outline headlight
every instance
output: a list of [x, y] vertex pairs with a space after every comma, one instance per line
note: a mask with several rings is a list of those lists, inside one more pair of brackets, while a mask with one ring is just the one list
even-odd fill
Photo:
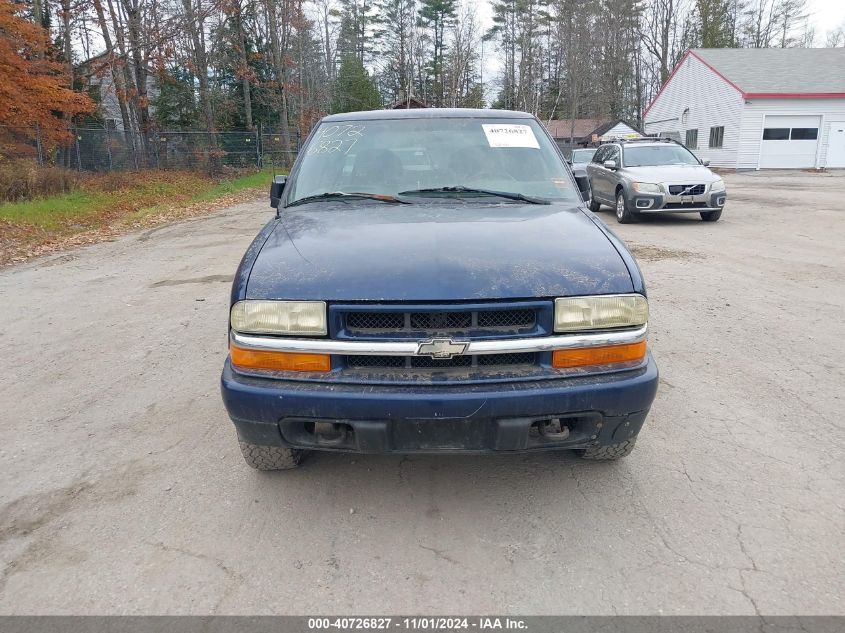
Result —
[[243, 333], [256, 333], [280, 335], [309, 335], [314, 336], [327, 334], [326, 303], [321, 301], [279, 301], [245, 300], [232, 306], [230, 322], [234, 330]]
[[723, 180], [719, 179], [711, 183], [710, 187], [710, 191], [714, 193], [719, 192], [725, 191], [725, 184]]
[[661, 193], [661, 189], [660, 185], [651, 183], [634, 182], [632, 186], [634, 190], [643, 193]]
[[559, 298], [555, 300], [555, 308], [554, 331], [565, 332], [633, 326], [645, 324], [648, 320], [648, 304], [646, 298], [638, 293], [629, 295], [615, 295]]

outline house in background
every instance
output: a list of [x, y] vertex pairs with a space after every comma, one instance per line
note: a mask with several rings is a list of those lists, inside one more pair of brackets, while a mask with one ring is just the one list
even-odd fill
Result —
[[592, 146], [596, 146], [604, 141], [621, 138], [637, 138], [643, 135], [636, 129], [623, 120], [589, 119], [576, 119], [572, 120], [551, 120], [543, 123], [565, 156], [569, 156], [573, 148]]
[[[77, 72], [84, 84], [86, 89], [92, 96], [98, 104], [98, 111], [108, 129], [123, 131], [123, 123], [116, 88], [112, 74], [111, 66], [114, 62], [108, 53], [103, 53], [80, 63], [77, 67]], [[155, 69], [149, 68], [146, 80], [147, 97], [150, 103], [149, 109], [152, 116], [155, 111], [154, 102], [159, 93]], [[133, 125], [138, 129], [138, 122], [133, 120]]]
[[691, 49], [686, 52], [644, 113], [645, 133], [671, 137], [681, 141], [701, 159], [707, 159], [715, 166], [739, 169], [790, 168], [845, 168], [845, 48], [817, 49], [788, 48], [784, 49]]
[[387, 109], [419, 109], [429, 107], [420, 99], [418, 99], [412, 95], [402, 96], [394, 102], [384, 107]]

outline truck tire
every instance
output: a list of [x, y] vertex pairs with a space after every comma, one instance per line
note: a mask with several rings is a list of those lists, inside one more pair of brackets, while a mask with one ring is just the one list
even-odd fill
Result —
[[615, 212], [617, 220], [620, 224], [632, 223], [637, 221], [636, 214], [630, 209], [630, 205], [627, 203], [624, 192], [620, 189], [617, 193], [616, 199]]
[[718, 221], [722, 214], [722, 210], [720, 208], [719, 210], [713, 211], [700, 212], [701, 219], [706, 222], [714, 222]]
[[620, 459], [630, 454], [636, 443], [636, 437], [623, 442], [615, 444], [590, 447], [589, 448], [576, 451], [579, 456], [584, 459], [593, 460], [611, 461]]
[[294, 469], [299, 466], [303, 451], [275, 446], [270, 446], [256, 445], [241, 441], [239, 441], [240, 448], [245, 461], [250, 466], [255, 469], [265, 471]]

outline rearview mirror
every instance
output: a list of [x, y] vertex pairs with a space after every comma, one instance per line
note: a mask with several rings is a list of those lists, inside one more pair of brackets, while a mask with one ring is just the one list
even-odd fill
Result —
[[709, 166], [710, 162], [709, 159], [705, 159], [702, 161], [702, 165], [706, 167]]
[[283, 175], [281, 176], [274, 176], [270, 189], [270, 207], [278, 209], [280, 201], [286, 182], [287, 177]]
[[608, 169], [614, 170], [617, 168], [616, 161], [612, 160], [607, 160], [603, 162], [603, 166]]

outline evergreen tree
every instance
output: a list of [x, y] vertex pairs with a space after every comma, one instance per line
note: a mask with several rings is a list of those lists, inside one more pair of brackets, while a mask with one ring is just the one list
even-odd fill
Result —
[[719, 48], [734, 47], [736, 38], [734, 32], [736, 16], [733, 10], [734, 6], [730, 0], [696, 0], [696, 25], [698, 33], [699, 45], [704, 48]]
[[444, 104], [444, 60], [447, 47], [446, 38], [446, 31], [448, 27], [454, 24], [457, 17], [458, 0], [422, 0], [418, 15], [420, 24], [431, 31], [431, 38], [432, 48], [430, 61], [427, 66], [431, 75], [434, 106], [441, 108]]
[[341, 0], [341, 15], [340, 30], [336, 47], [341, 61], [348, 55], [354, 55], [363, 64], [368, 63], [372, 50], [373, 28], [377, 21], [373, 14], [375, 6], [372, 0]]
[[189, 129], [195, 127], [200, 115], [199, 109], [195, 96], [193, 75], [186, 70], [177, 67], [169, 70], [160, 72], [157, 77], [159, 91], [152, 101], [157, 125], [161, 130], [180, 129]]
[[381, 97], [376, 87], [363, 65], [354, 54], [348, 54], [344, 57], [338, 73], [331, 108], [331, 113], [378, 109], [382, 107]]
[[414, 56], [416, 16], [416, 0], [380, 0], [377, 6], [379, 14], [378, 20], [379, 28], [375, 34], [379, 45], [376, 52], [381, 61], [378, 65], [379, 73], [379, 83], [383, 92], [389, 101], [394, 101], [408, 96], [414, 92], [415, 64]]

